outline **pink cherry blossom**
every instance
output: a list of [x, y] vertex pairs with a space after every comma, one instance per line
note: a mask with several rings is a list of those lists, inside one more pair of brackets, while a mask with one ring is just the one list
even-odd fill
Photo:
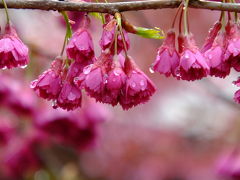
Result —
[[189, 35], [180, 35], [179, 38], [179, 47], [181, 55], [180, 56], [180, 63], [179, 68], [180, 78], [184, 80], [192, 81], [201, 79], [209, 74], [209, 68], [203, 56], [196, 45], [192, 35], [191, 34]]
[[68, 58], [73, 59], [79, 62], [82, 62], [87, 61], [91, 63], [93, 61], [94, 55], [94, 49], [91, 35], [90, 34], [86, 28], [80, 28], [79, 30], [74, 33], [67, 46], [66, 49], [67, 54]]
[[39, 76], [38, 79], [35, 80], [31, 82], [31, 87], [37, 94], [39, 96], [43, 98], [48, 100], [55, 99], [57, 98], [61, 90], [62, 85], [61, 76], [60, 76], [62, 69], [62, 59], [60, 58], [56, 58], [52, 63], [51, 68]]
[[127, 57], [125, 61], [124, 68], [125, 72], [127, 76], [126, 83], [121, 96], [120, 99], [120, 103], [124, 110], [126, 110], [133, 107], [134, 106], [147, 102], [154, 93], [156, 90], [155, 86], [151, 80], [139, 69], [133, 60], [129, 57]]
[[0, 40], [0, 68], [10, 68], [8, 69], [15, 67], [24, 67], [28, 64], [29, 60], [28, 51], [28, 47], [22, 42], [18, 36], [14, 27], [10, 26], [11, 25], [6, 25], [5, 29], [5, 33], [1, 39]]
[[153, 70], [158, 72], [161, 74], [165, 74], [166, 77], [171, 76], [169, 75], [176, 76], [176, 68], [178, 67], [179, 63], [179, 56], [175, 46], [175, 32], [171, 30], [167, 33], [167, 34], [166, 38], [163, 43], [161, 47], [158, 49], [158, 53], [155, 61], [152, 66], [153, 66]]

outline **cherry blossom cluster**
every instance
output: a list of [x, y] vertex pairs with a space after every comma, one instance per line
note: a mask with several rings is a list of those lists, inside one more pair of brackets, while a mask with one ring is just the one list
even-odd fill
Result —
[[[224, 78], [229, 75], [232, 68], [239, 72], [240, 70], [240, 26], [237, 18], [233, 21], [229, 12], [228, 19], [226, 23], [222, 12], [220, 20], [215, 23], [210, 30], [208, 35], [202, 48], [197, 47], [194, 39], [193, 34], [189, 33], [187, 28], [185, 26], [185, 33], [181, 33], [181, 19], [180, 24], [179, 34], [176, 41], [176, 33], [173, 28], [168, 31], [165, 39], [162, 45], [158, 50], [157, 56], [155, 61], [152, 65], [152, 68], [154, 71], [164, 75], [167, 77], [172, 76], [179, 80], [185, 80], [190, 81], [199, 80], [205, 77], [209, 76], [213, 76], [221, 78]], [[234, 98], [236, 102], [240, 103], [240, 91], [237, 91]], [[239, 80], [234, 83], [239, 87]]]
[[[38, 79], [32, 82], [31, 86], [40, 97], [54, 102], [54, 107], [60, 107], [67, 110], [73, 110], [81, 106], [82, 96], [82, 90], [86, 91], [87, 95], [94, 98], [99, 102], [110, 104], [114, 106], [119, 103], [124, 109], [128, 109], [139, 104], [144, 103], [149, 100], [150, 96], [155, 92], [155, 86], [151, 81], [138, 67], [132, 58], [127, 54], [130, 44], [127, 32], [119, 25], [116, 18], [110, 15], [106, 15], [104, 19], [103, 30], [102, 36], [99, 43], [102, 50], [99, 57], [95, 57], [91, 35], [88, 30], [89, 19], [86, 15], [81, 27], [73, 34], [66, 47], [67, 59], [63, 59], [59, 57], [54, 60], [50, 69], [41, 74]], [[125, 56], [121, 54], [124, 52]]]

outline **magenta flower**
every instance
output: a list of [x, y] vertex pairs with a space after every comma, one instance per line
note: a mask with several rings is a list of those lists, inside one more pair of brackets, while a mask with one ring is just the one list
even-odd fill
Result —
[[67, 54], [68, 58], [73, 59], [79, 62], [89, 61], [89, 64], [92, 63], [94, 56], [94, 49], [91, 35], [90, 34], [86, 28], [81, 28], [76, 32], [74, 33], [67, 46], [66, 49]]
[[204, 54], [204, 56], [206, 59], [210, 68], [210, 75], [222, 78], [225, 78], [230, 73], [231, 63], [230, 63], [228, 58], [225, 57], [226, 47], [226, 37], [224, 33], [223, 32], [219, 32], [214, 41], [211, 48], [208, 49]]
[[231, 64], [234, 69], [239, 72], [240, 70], [240, 60], [239, 62], [240, 56], [240, 32], [239, 25], [230, 21], [229, 21], [225, 28], [226, 30], [226, 38], [227, 44], [225, 56], [226, 59], [230, 59], [228, 60], [231, 61]]
[[122, 90], [122, 94], [120, 98], [120, 103], [123, 109], [126, 110], [133, 107], [134, 106], [147, 102], [154, 93], [156, 90], [156, 88], [152, 81], [139, 69], [133, 60], [129, 57], [127, 57], [125, 61], [124, 68], [125, 72], [127, 76], [126, 83], [124, 89]]
[[176, 76], [176, 68], [178, 67], [179, 63], [179, 56], [175, 46], [175, 32], [171, 30], [167, 33], [167, 36], [162, 45], [158, 50], [158, 53], [155, 61], [152, 66], [154, 71], [156, 71], [160, 73], [161, 74], [165, 74], [166, 78], [167, 77], [171, 76], [169, 75]]
[[181, 55], [180, 58], [180, 63], [179, 68], [180, 78], [184, 80], [192, 81], [200, 79], [207, 76], [209, 73], [209, 68], [203, 56], [196, 45], [192, 35], [188, 35], [186, 36], [179, 36], [179, 47]]
[[57, 98], [61, 90], [62, 84], [61, 76], [60, 75], [62, 71], [62, 59], [58, 58], [56, 58], [52, 63], [51, 68], [39, 76], [38, 79], [35, 80], [31, 82], [31, 87], [37, 94], [39, 96], [43, 98], [48, 100], [55, 99]]
[[11, 26], [6, 24], [5, 33], [1, 39], [0, 40], [0, 68], [10, 68], [8, 69], [15, 67], [25, 67], [28, 63], [29, 62], [28, 49], [26, 45], [21, 41], [17, 34], [15, 29]]
[[62, 88], [57, 99], [57, 107], [62, 107], [60, 108], [68, 110], [73, 110], [81, 106], [82, 95], [81, 90], [80, 90], [72, 83], [66, 80], [63, 84]]
[[94, 144], [96, 137], [96, 131], [95, 124], [84, 117], [77, 111], [74, 112], [76, 113], [70, 112], [70, 113], [65, 111], [59, 110], [52, 110], [48, 113], [44, 115], [46, 116], [42, 117], [42, 116], [36, 119], [36, 127], [43, 132], [52, 137], [57, 141], [64, 144], [70, 145], [77, 148], [79, 150], [92, 146]]
[[[117, 20], [109, 18], [111, 19], [108, 23], [103, 25], [103, 29], [102, 36], [99, 42], [100, 45], [103, 50], [106, 50], [108, 47], [111, 51], [113, 55], [114, 51], [114, 42], [115, 30], [117, 27], [116, 21]], [[117, 40], [117, 47], [118, 55], [124, 48], [123, 40], [121, 35], [119, 32]], [[129, 37], [128, 36], [127, 32], [123, 29], [124, 38], [126, 43], [127, 49], [129, 49], [130, 45]]]
[[78, 87], [83, 86], [88, 94], [92, 97], [94, 97], [97, 101], [110, 104], [114, 106], [118, 104], [120, 93], [122, 88], [125, 83], [126, 76], [122, 68], [118, 59], [113, 58], [111, 54], [107, 53], [102, 53], [102, 54], [95, 63], [85, 67], [84, 71], [83, 69], [83, 74], [80, 75], [75, 82], [76, 83]]
[[209, 49], [211, 48], [213, 44], [216, 37], [217, 37], [218, 33], [220, 30], [222, 26], [221, 22], [219, 21], [218, 21], [210, 28], [209, 33], [201, 50], [202, 53], [204, 53]]

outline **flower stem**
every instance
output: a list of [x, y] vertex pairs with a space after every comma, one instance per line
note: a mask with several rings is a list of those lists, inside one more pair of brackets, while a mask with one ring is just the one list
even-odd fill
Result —
[[188, 20], [188, 16], [187, 18], [188, 14], [188, 8], [189, 0], [185, 0], [184, 9], [184, 34], [187, 35], [188, 33], [188, 21], [187, 23]]
[[10, 18], [9, 17], [7, 5], [5, 1], [6, 0], [2, 0], [2, 4], [3, 3], [6, 15], [7, 23], [8, 25], [10, 22]]
[[64, 18], [64, 19], [66, 23], [66, 32], [63, 45], [60, 55], [62, 56], [64, 52], [65, 47], [69, 39], [72, 35], [71, 25], [70, 25], [68, 16], [66, 12], [64, 11], [61, 12], [61, 13]]
[[127, 47], [125, 37], [123, 33], [122, 23], [120, 22], [122, 22], [121, 18], [121, 14], [119, 13], [115, 13], [115, 18], [117, 19], [118, 27], [119, 27], [120, 35], [121, 35], [124, 47], [125, 56], [127, 57]]
[[175, 23], [178, 15], [181, 9], [182, 9], [183, 4], [182, 2], [178, 8], [173, 21], [172, 25], [172, 29], [174, 29]]

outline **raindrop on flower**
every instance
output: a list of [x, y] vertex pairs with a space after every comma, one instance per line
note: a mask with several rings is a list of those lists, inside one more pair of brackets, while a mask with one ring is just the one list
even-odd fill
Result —
[[131, 85], [132, 88], [135, 88], [136, 87], [136, 83], [134, 81]]
[[20, 68], [24, 69], [25, 67], [26, 69], [27, 65], [22, 65], [24, 66], [20, 66]]
[[187, 59], [189, 59], [189, 54], [185, 54], [184, 58], [185, 57]]
[[152, 67], [149, 68], [150, 73], [154, 73], [154, 71]]
[[91, 64], [89, 65], [85, 67], [84, 66], [83, 73], [85, 74], [89, 74], [92, 68], [93, 64]]
[[5, 66], [1, 69], [4, 70], [8, 68]]
[[120, 71], [118, 70], [114, 70], [113, 72], [115, 76], [119, 76], [120, 75]]

